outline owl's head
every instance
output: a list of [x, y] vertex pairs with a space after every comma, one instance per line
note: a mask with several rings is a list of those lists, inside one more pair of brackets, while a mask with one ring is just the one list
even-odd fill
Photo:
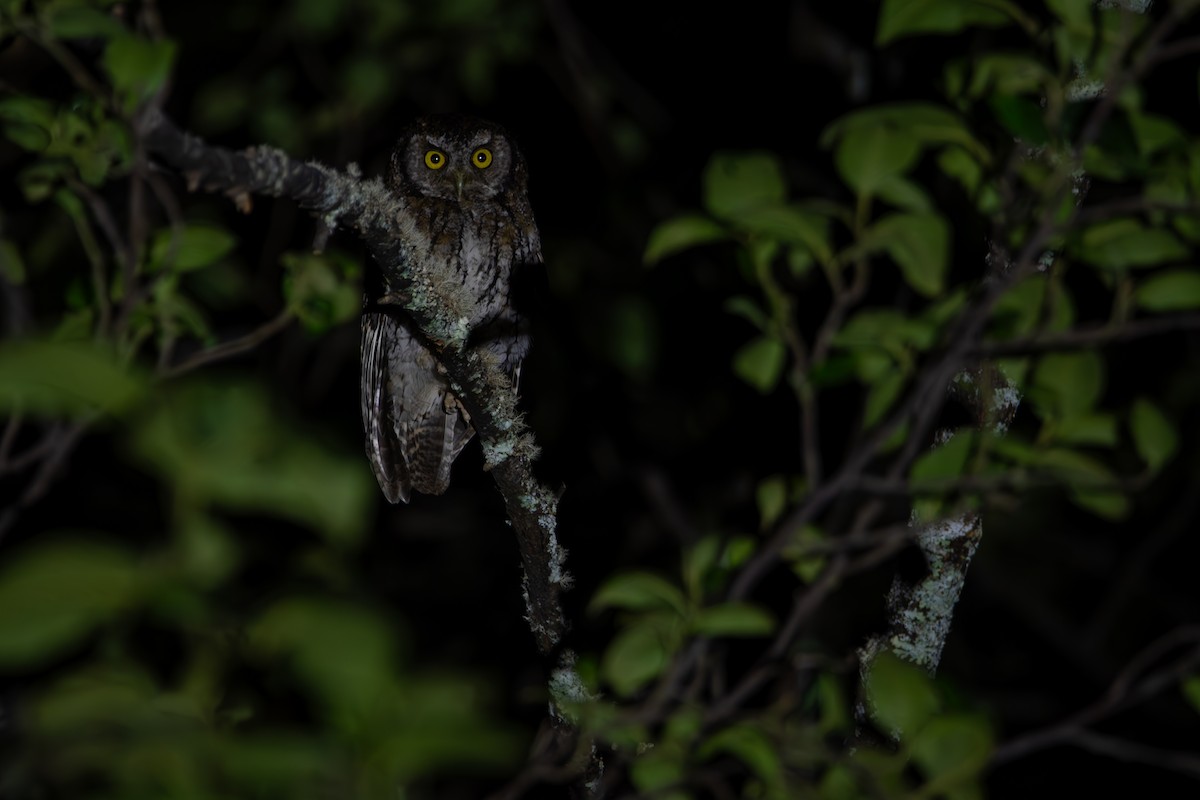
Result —
[[466, 205], [491, 199], [501, 194], [525, 191], [526, 177], [523, 159], [500, 126], [468, 116], [447, 114], [420, 118], [402, 133], [392, 154], [388, 178], [389, 187], [403, 195], [433, 197]]

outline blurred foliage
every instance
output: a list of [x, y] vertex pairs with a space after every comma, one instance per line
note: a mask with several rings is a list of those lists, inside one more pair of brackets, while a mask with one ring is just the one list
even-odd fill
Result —
[[[406, 644], [406, 626], [353, 578], [374, 514], [378, 493], [359, 453], [281, 412], [281, 399], [253, 378], [176, 378], [240, 346], [227, 334], [230, 317], [252, 319], [271, 307], [319, 335], [357, 318], [362, 271], [356, 253], [277, 253], [272, 300], [260, 301], [236, 224], [201, 204], [181, 210], [160, 177], [147, 177], [129, 130], [131, 115], [170, 84], [181, 47], [149, 26], [130, 26], [126, 8], [99, 2], [6, 3], [0, 11], [0, 37], [22, 36], [38, 45], [76, 85], [74, 94], [26, 81], [0, 98], [0, 131], [23, 155], [4, 154], [22, 202], [43, 209], [34, 229], [15, 230], [20, 205], [4, 208], [0, 269], [8, 291], [34, 291], [43, 299], [35, 328], [0, 344], [0, 408], [19, 445], [31, 451], [61, 446], [55, 431], [104, 430], [118, 442], [119, 459], [146, 481], [135, 493], [78, 498], [85, 508], [124, 504], [128, 528], [49, 529], [8, 541], [0, 565], [0, 673], [16, 693], [5, 698], [0, 792], [8, 797], [60, 796], [151, 797], [378, 797], [427, 786], [439, 775], [502, 774], [516, 767], [525, 734], [497, 716], [493, 677], [423, 664]], [[257, 136], [300, 149], [353, 116], [369, 116], [396, 102], [400, 78], [441, 68], [447, 31], [474, 48], [460, 76], [470, 92], [486, 94], [495, 60], [521, 58], [529, 14], [478, 3], [419, 10], [392, 3], [339, 4], [296, 2], [283, 10], [288, 33], [311, 43], [334, 42], [365, 13], [375, 19], [358, 53], [329, 66], [341, 74], [326, 103], [314, 103], [276, 74], [255, 86], [256, 73], [215, 74], [196, 100], [198, 128], [212, 133], [248, 123]], [[267, 5], [244, 5], [229, 23], [244, 30], [278, 11]], [[266, 567], [281, 530], [299, 546], [282, 549], [268, 570], [279, 582], [247, 591]], [[426, 46], [395, 47], [395, 31], [416, 32]], [[130, 191], [140, 198], [138, 225], [124, 219]], [[271, 325], [248, 334], [247, 347], [267, 339]], [[27, 501], [11, 505], [5, 483], [5, 519]]]
[[[154, 10], [105, 0], [0, 2], [0, 39], [35, 45], [37, 57], [16, 50], [23, 75], [4, 76], [0, 129], [12, 178], [0, 217], [0, 279], [8, 296], [32, 297], [27, 325], [8, 319], [0, 347], [2, 525], [52, 506], [23, 529], [7, 530], [0, 559], [0, 675], [13, 687], [4, 705], [1, 795], [23, 797], [465, 797], [520, 771], [546, 701], [541, 687], [518, 700], [503, 696], [501, 671], [528, 673], [532, 648], [503, 625], [517, 623], [480, 574], [518, 595], [516, 569], [498, 570], [480, 528], [503, 529], [462, 465], [445, 504], [392, 511], [384, 528], [415, 534], [395, 567], [376, 559], [379, 496], [358, 450], [357, 401], [315, 403], [303, 389], [317, 383], [354, 395], [354, 325], [369, 268], [348, 240], [318, 255], [303, 247], [311, 231], [285, 203], [237, 219], [221, 200], [192, 197], [148, 167], [130, 119], [140, 103], [165, 101], [196, 132], [239, 145], [262, 142], [340, 163], [388, 150], [396, 116], [462, 106], [486, 107], [502, 91], [507, 69], [535, 64], [566, 91], [589, 126], [594, 153], [565, 136], [559, 152], [526, 150], [562, 197], [542, 203], [552, 335], [539, 339], [523, 389], [553, 458], [595, 477], [563, 495], [571, 569], [584, 574], [578, 671], [585, 685], [568, 711], [604, 750], [613, 783], [638, 795], [671, 798], [981, 797], [1005, 708], [882, 656], [862, 687], [844, 657], [870, 625], [835, 608], [836, 625], [806, 627], [800, 639], [785, 614], [788, 598], [835, 591], [857, 495], [832, 514], [788, 527], [821, 482], [798, 450], [806, 445], [832, 473], [852, 449], [885, 433], [880, 456], [896, 455], [906, 443], [911, 392], [989, 284], [979, 285], [989, 259], [994, 279], [1049, 225], [1035, 268], [1019, 278], [985, 311], [979, 349], [996, 348], [996, 375], [964, 371], [957, 396], [988, 397], [984, 419], [950, 418], [934, 441], [921, 441], [898, 478], [899, 515], [927, 521], [971, 507], [1002, 515], [1052, 488], [1076, 507], [1049, 508], [1035, 534], [1052, 539], [1066, 528], [1135, 523], [1143, 490], [1171, 476], [1194, 446], [1188, 415], [1199, 390], [1180, 365], [1155, 383], [1094, 344], [1057, 348], [1038, 344], [1200, 310], [1200, 138], [1135, 82], [1120, 85], [1104, 125], [1077, 151], [1097, 108], [1098, 83], [1143, 47], [1160, 19], [1077, 1], [884, 0], [867, 38], [882, 59], [917, 47], [936, 52], [937, 87], [852, 109], [846, 103], [818, 137], [819, 153], [758, 140], [768, 132], [741, 125], [740, 138], [695, 134], [654, 140], [653, 112], [612, 111], [613, 97], [638, 96], [587, 51], [557, 5], [502, 0], [186, 4]], [[783, 568], [751, 599], [731, 598], [731, 585], [781, 530]], [[447, 543], [453, 571], [437, 572], [411, 553], [424, 535]], [[634, 166], [673, 164], [678, 203]], [[397, 582], [417, 583], [418, 606], [400, 622], [391, 592]], [[817, 440], [796, 445], [796, 418], [823, 407]], [[663, 494], [656, 469], [680, 471], [681, 514]], [[255, 368], [215, 372], [207, 364], [260, 349]], [[1020, 571], [1060, 577], [1040, 553], [1019, 553]], [[716, 82], [690, 74], [708, 121]], [[525, 128], [546, 145], [557, 133], [533, 112]], [[518, 87], [528, 111], [546, 104], [540, 85]], [[656, 64], [664, 35], [649, 24], [622, 34], [652, 38]], [[569, 44], [564, 62], [549, 57], [547, 28]], [[416, 627], [443, 647], [433, 658], [413, 644]], [[1020, 414], [1000, 421], [993, 400], [1006, 393]], [[754, 691], [728, 699], [745, 676], [767, 675]], [[1200, 705], [1195, 677], [1178, 682], [1181, 698]], [[691, 173], [680, 138], [708, 158]], [[459, 595], [475, 625], [449, 620]], [[439, 660], [482, 664], [476, 671], [437, 667]], [[79, 458], [67, 489], [48, 489]], [[1080, 200], [1112, 205], [1082, 216]]]
[[[124, 400], [117, 422], [132, 456], [150, 467], [168, 501], [167, 527], [143, 546], [122, 542], [118, 532], [46, 532], [9, 553], [0, 572], [0, 670], [24, 678], [18, 710], [22, 736], [6, 767], [6, 791], [16, 798], [37, 790], [73, 794], [83, 785], [106, 796], [225, 796], [378, 797], [439, 770], [511, 768], [520, 748], [512, 729], [487, 717], [486, 685], [476, 677], [420, 668], [400, 646], [404, 632], [351, 588], [349, 558], [361, 541], [375, 487], [355, 456], [330, 449], [276, 414], [254, 383], [188, 382], [151, 394], [146, 385]], [[248, 605], [222, 598], [246, 567], [256, 519], [290, 520], [320, 535], [294, 567], [305, 586], [283, 587]], [[68, 362], [93, 390], [104, 385], [112, 363], [98, 353], [72, 349]], [[1, 374], [12, 381], [30, 346], [0, 347]], [[46, 413], [58, 410], [58, 397], [25, 393], [19, 405]], [[59, 351], [46, 344], [40, 376], [53, 383]], [[138, 643], [154, 631], [157, 654], [149, 660]], [[110, 398], [99, 392], [73, 402], [106, 403]], [[291, 696], [286, 717], [278, 714], [279, 695]]]

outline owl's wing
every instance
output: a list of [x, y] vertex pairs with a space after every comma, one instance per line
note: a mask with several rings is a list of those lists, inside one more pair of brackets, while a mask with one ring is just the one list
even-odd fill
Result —
[[362, 317], [362, 352], [361, 400], [367, 454], [382, 490], [390, 502], [408, 502], [412, 489], [429, 494], [441, 494], [449, 486], [451, 464], [474, 434], [469, 417], [438, 372], [436, 359], [397, 317], [387, 312], [366, 310]]
[[402, 456], [396, 437], [389, 387], [390, 344], [396, 341], [394, 328], [400, 324], [385, 313], [364, 311], [361, 320], [361, 354], [360, 399], [367, 455], [380, 486], [389, 502], [394, 504], [402, 500], [407, 504], [411, 491], [411, 483], [406, 462]]

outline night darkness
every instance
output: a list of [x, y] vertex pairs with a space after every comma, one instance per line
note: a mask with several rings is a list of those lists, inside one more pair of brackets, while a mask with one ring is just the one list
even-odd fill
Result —
[[[382, 174], [396, 132], [416, 115], [453, 109], [503, 124], [524, 152], [547, 265], [519, 277], [518, 302], [532, 322], [534, 346], [521, 377], [522, 405], [543, 453], [535, 469], [546, 484], [562, 490], [559, 529], [577, 583], [564, 598], [575, 649], [598, 654], [612, 638], [612, 614], [590, 615], [586, 604], [602, 581], [625, 569], [678, 575], [680, 551], [708, 533], [757, 535], [756, 485], [765, 476], [798, 472], [801, 434], [795, 398], [783, 385], [765, 396], [732, 375], [730, 362], [755, 329], [725, 308], [728, 298], [757, 291], [735, 244], [696, 247], [650, 268], [642, 262], [647, 238], [662, 220], [701, 208], [703, 171], [714, 151], [764, 150], [779, 156], [792, 195], [854, 203], [818, 137], [833, 120], [857, 108], [893, 101], [938, 101], [946, 60], [983, 47], [1004, 48], [1008, 33], [983, 30], [959, 37], [919, 36], [878, 50], [872, 43], [879, 3], [741, 3], [706, 11], [684, 3], [573, 4], [558, 0], [528, 5], [521, 50], [492, 64], [480, 89], [467, 88], [455, 66], [476, 43], [443, 38], [421, 12], [395, 45], [369, 45], [406, 65], [363, 112], [335, 119], [307, 113], [341, 92], [337, 70], [370, 36], [369, 3], [353, 3], [332, 34], [309, 34], [265, 3], [162, 3], [162, 25], [179, 47], [166, 111], [182, 126], [234, 149], [265, 140], [254, 111], [276, 103], [293, 111], [294, 142], [275, 142], [296, 157]], [[1196, 625], [1197, 421], [1182, 411], [1200, 402], [1200, 351], [1192, 331], [1106, 347], [1106, 402], [1119, 409], [1146, 395], [1179, 413], [1181, 448], [1172, 465], [1133, 494], [1133, 513], [1119, 523], [1092, 518], [1049, 488], [1010, 494], [985, 510], [984, 539], [969, 573], [937, 679], [958, 708], [986, 715], [999, 742], [1057, 723], [1096, 701], [1136, 654], [1164, 633]], [[379, 495], [363, 544], [331, 573], [309, 567], [320, 537], [303, 527], [249, 513], [221, 512], [240, 536], [241, 565], [218, 603], [229, 624], [291, 592], [326, 586], [393, 614], [404, 660], [424, 670], [470, 671], [491, 680], [498, 712], [530, 738], [545, 714], [544, 671], [523, 618], [519, 558], [497, 493], [474, 441], [456, 462], [449, 492], [392, 508]], [[249, 379], [265, 387], [275, 412], [341, 454], [360, 454], [358, 323], [355, 319], [316, 335], [294, 324], [250, 353], [205, 369], [191, 380]], [[84, 437], [45, 498], [25, 510], [1, 546], [26, 546], [47, 530], [102, 530], [149, 549], [169, 521], [171, 499], [117, 426], [101, 426]], [[210, 315], [219, 339], [242, 335], [282, 307], [280, 254], [309, 248], [316, 225], [289, 201], [257, 198], [250, 215], [239, 215], [220, 196], [184, 195], [189, 212], [230, 227], [240, 241], [226, 268], [237, 272], [242, 302], [214, 301]], [[1171, 797], [1195, 794], [1197, 775], [1063, 746], [995, 767], [986, 774], [986, 795], [1001, 798], [1103, 793]], [[845, 671], [847, 654], [884, 626], [884, 597], [894, 574], [919, 555], [907, 551], [840, 583], [800, 638]], [[1096, 729], [1114, 737], [1195, 755], [1200, 721], [1174, 685], [1103, 720]], [[968, 202], [961, 188], [924, 161], [913, 174], [954, 226], [949, 285], [972, 281], [986, 255], [987, 220], [956, 212]], [[1165, 69], [1146, 85], [1145, 106], [1170, 116], [1195, 139], [1199, 131], [1194, 59]], [[821, 457], [832, 469], [851, 447], [862, 403], [859, 383], [830, 388], [819, 432]], [[25, 91], [69, 92], [45, 58], [10, 46], [0, 54], [0, 78]], [[791, 282], [800, 333], [811, 338], [832, 299], [824, 281]], [[168, 673], [180, 653], [148, 617], [134, 621], [140, 653]], [[924, 302], [896, 276], [881, 275], [864, 302], [912, 311]], [[1074, 287], [1079, 324], [1105, 320], [1109, 290], [1081, 275]], [[784, 614], [797, 584], [782, 566], [765, 579], [754, 599]], [[28, 285], [35, 327], [56, 315], [64, 287], [49, 280]], [[5, 181], [0, 188], [7, 236], [40, 213]], [[372, 268], [359, 244], [343, 233], [330, 243]], [[0, 146], [0, 170], [15, 171], [24, 155], [8, 143]], [[243, 96], [223, 119], [214, 87]], [[828, 518], [847, 522], [862, 498], [848, 497]], [[278, 687], [253, 685], [284, 710], [292, 699]], [[1033, 434], [1039, 421], [1023, 407], [1013, 428]], [[17, 493], [20, 476], [3, 475], [0, 494]], [[992, 129], [988, 147], [1006, 148], [1011, 135]], [[908, 518], [902, 498], [888, 510], [890, 522]], [[753, 660], [736, 645], [729, 669]], [[962, 411], [947, 407], [945, 422], [963, 425]], [[1122, 187], [1098, 181], [1098, 198]], [[15, 679], [14, 694], [37, 673]]]

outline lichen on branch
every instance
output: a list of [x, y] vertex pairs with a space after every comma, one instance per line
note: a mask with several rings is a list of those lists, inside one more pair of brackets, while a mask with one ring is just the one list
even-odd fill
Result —
[[504, 499], [518, 542], [525, 573], [523, 585], [529, 624], [540, 652], [549, 655], [559, 646], [567, 626], [558, 595], [571, 583], [564, 567], [565, 551], [556, 540], [557, 497], [534, 479], [530, 466], [538, 450], [516, 406], [516, 396], [508, 377], [487, 353], [466, 348], [474, 300], [437, 260], [424, 256], [433, 250], [415, 225], [403, 199], [390, 192], [379, 178], [365, 179], [354, 164], [344, 172], [315, 162], [298, 162], [276, 147], [256, 146], [237, 151], [209, 145], [200, 138], [179, 129], [153, 105], [140, 115], [135, 129], [148, 151], [185, 176], [191, 189], [225, 193], [244, 211], [249, 211], [253, 194], [289, 198], [321, 220], [329, 230], [341, 228], [353, 231], [367, 247], [395, 293], [374, 300], [403, 308], [441, 361], [482, 442], [488, 466]]

